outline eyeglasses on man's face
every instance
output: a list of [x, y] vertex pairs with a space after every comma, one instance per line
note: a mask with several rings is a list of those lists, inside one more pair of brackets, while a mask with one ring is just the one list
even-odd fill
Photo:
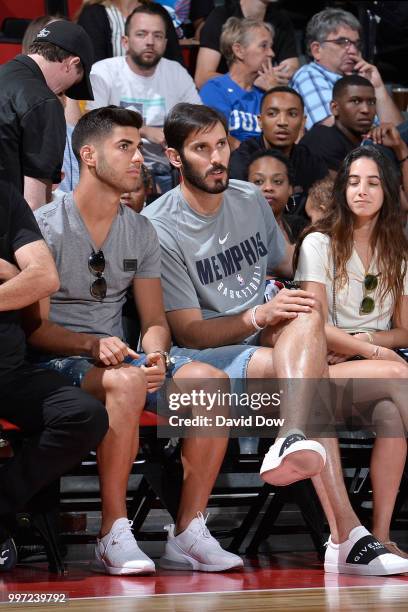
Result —
[[332, 43], [343, 49], [348, 50], [351, 46], [355, 46], [356, 51], [361, 52], [362, 48], [362, 42], [360, 39], [354, 40], [344, 37], [340, 37], [336, 39], [326, 39], [321, 41], [320, 40], [321, 44], [326, 43]]

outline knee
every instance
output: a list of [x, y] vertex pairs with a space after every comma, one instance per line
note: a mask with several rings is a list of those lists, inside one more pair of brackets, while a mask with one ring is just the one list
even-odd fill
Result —
[[146, 379], [142, 369], [131, 366], [129, 367], [121, 367], [110, 370], [107, 374], [105, 382], [105, 390], [107, 395], [112, 395], [116, 401], [120, 400], [120, 403], [124, 402], [127, 406], [142, 409], [145, 404], [147, 388]]
[[391, 400], [383, 400], [378, 402], [373, 412], [373, 423], [378, 436], [393, 436], [404, 435], [404, 428], [398, 408]]
[[215, 379], [228, 381], [229, 377], [226, 372], [208, 364], [201, 362], [196, 362], [194, 361], [183, 366], [179, 371], [179, 376], [180, 378], [201, 380], [206, 379], [210, 380]]
[[408, 379], [408, 365], [401, 363], [394, 362], [390, 362], [387, 371], [386, 375], [384, 371], [384, 378], [399, 379]]

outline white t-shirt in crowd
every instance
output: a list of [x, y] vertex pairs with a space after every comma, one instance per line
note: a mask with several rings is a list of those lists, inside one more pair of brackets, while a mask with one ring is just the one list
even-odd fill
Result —
[[[166, 116], [176, 103], [182, 102], [201, 104], [201, 100], [198, 94], [193, 80], [186, 70], [177, 62], [162, 58], [157, 65], [154, 74], [148, 77], [138, 75], [129, 68], [125, 57], [113, 57], [94, 63], [90, 76], [95, 100], [87, 103], [87, 110], [94, 109], [112, 104], [138, 111], [143, 117], [144, 125], [151, 127], [163, 127]], [[149, 168], [154, 162], [169, 164], [161, 145], [146, 141], [143, 152], [146, 164]]]
[[[347, 264], [347, 270], [349, 282], [339, 290], [336, 287], [336, 304], [338, 327], [350, 333], [361, 331], [380, 331], [390, 329], [395, 305], [391, 295], [387, 294], [381, 303], [380, 296], [381, 292], [380, 279], [376, 290], [366, 294], [374, 299], [375, 307], [372, 313], [360, 315], [359, 310], [361, 302], [364, 296], [364, 288], [363, 283], [366, 272], [362, 262], [354, 247], [351, 257]], [[330, 237], [320, 232], [313, 232], [304, 239], [301, 246], [298, 265], [295, 276], [295, 281], [312, 281], [325, 284], [328, 309], [328, 323], [334, 324], [333, 315], [333, 264], [330, 252]], [[374, 258], [367, 272], [374, 275], [378, 272]], [[408, 295], [408, 278], [405, 274], [403, 295]]]

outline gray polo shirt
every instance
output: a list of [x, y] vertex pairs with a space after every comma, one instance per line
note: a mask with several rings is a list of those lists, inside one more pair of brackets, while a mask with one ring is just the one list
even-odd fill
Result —
[[60, 278], [61, 287], [51, 298], [50, 320], [75, 332], [91, 333], [100, 336], [123, 336], [121, 316], [128, 289], [135, 278], [160, 278], [160, 249], [157, 236], [152, 224], [129, 208], [121, 205], [108, 234], [101, 248], [105, 258], [105, 269], [104, 274], [107, 285], [107, 296], [102, 302], [97, 300], [90, 294], [90, 286], [96, 277], [88, 270], [88, 259], [93, 250], [98, 251], [92, 240], [73, 199], [72, 193], [68, 193], [58, 200], [46, 205], [34, 212], [43, 235], [54, 257]]
[[179, 186], [165, 194], [144, 210], [143, 214], [151, 220], [158, 234], [162, 251], [162, 281], [166, 311], [195, 308], [200, 308], [205, 319], [238, 313], [255, 305], [263, 303], [265, 274], [272, 272], [285, 256], [285, 240], [270, 207], [257, 187], [244, 181], [231, 180], [228, 189], [224, 192], [222, 204], [215, 215], [207, 216], [201, 215], [192, 209], [184, 198]]

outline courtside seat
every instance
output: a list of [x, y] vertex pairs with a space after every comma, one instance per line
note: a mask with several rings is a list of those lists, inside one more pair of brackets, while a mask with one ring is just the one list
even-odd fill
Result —
[[[36, 530], [39, 534], [43, 542], [46, 552], [49, 565], [49, 571], [61, 575], [66, 574], [66, 569], [62, 560], [58, 540], [57, 519], [54, 504], [48, 502], [52, 499], [55, 499], [55, 493], [59, 487], [59, 482], [53, 482], [42, 497], [41, 492], [36, 498], [36, 510], [27, 514], [21, 515], [26, 527]], [[0, 418], [0, 447], [5, 447], [9, 445], [12, 449], [17, 448], [23, 443], [24, 438], [24, 434], [18, 426], [5, 419]]]

